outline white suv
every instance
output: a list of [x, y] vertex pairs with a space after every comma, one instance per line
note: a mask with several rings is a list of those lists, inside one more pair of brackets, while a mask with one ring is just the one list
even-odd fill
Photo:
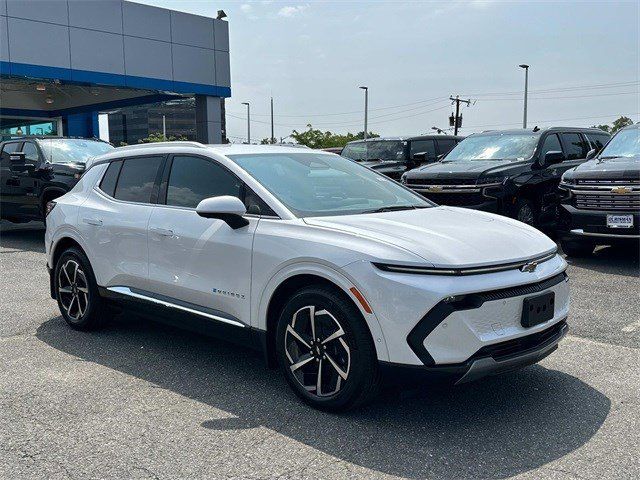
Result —
[[119, 148], [96, 159], [73, 190], [48, 205], [46, 246], [52, 293], [71, 328], [88, 329], [101, 325], [114, 305], [125, 306], [167, 321], [263, 349], [268, 365], [278, 365], [296, 394], [313, 406], [331, 410], [347, 409], [371, 399], [383, 380], [420, 376], [460, 383], [531, 364], [552, 352], [567, 330], [569, 295], [564, 261], [549, 238], [525, 224], [492, 214], [436, 205], [377, 172], [334, 154], [276, 146], [209, 146], [185, 142]]

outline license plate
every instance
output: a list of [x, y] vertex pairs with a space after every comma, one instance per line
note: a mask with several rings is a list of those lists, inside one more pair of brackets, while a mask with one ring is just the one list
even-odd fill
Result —
[[523, 308], [521, 321], [521, 325], [526, 328], [534, 326], [552, 319], [554, 316], [555, 292], [549, 292], [525, 298], [523, 302]]
[[607, 228], [633, 228], [633, 215], [607, 215]]

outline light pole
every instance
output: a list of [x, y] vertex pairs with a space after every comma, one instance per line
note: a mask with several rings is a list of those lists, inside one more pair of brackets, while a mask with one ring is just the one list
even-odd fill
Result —
[[524, 69], [525, 71], [525, 80], [524, 101], [524, 105], [523, 124], [523, 128], [526, 129], [527, 127], [527, 114], [528, 80], [528, 73], [529, 65], [524, 64], [520, 64], [519, 67]]
[[242, 102], [242, 104], [247, 106], [247, 144], [250, 144], [251, 142], [250, 131], [250, 104], [247, 102]]
[[360, 86], [359, 88], [365, 91], [365, 101], [364, 120], [364, 140], [367, 140], [368, 122], [368, 87], [366, 86]]

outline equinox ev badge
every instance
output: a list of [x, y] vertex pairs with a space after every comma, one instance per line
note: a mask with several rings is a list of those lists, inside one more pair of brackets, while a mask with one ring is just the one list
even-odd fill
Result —
[[538, 265], [539, 264], [535, 261], [527, 263], [521, 267], [519, 269], [523, 272], [529, 273], [533, 273], [536, 269]]

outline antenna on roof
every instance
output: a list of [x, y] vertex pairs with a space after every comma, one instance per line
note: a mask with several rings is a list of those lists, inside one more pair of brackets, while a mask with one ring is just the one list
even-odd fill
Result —
[[541, 129], [537, 126], [536, 126], [533, 128], [533, 132], [537, 132]]

